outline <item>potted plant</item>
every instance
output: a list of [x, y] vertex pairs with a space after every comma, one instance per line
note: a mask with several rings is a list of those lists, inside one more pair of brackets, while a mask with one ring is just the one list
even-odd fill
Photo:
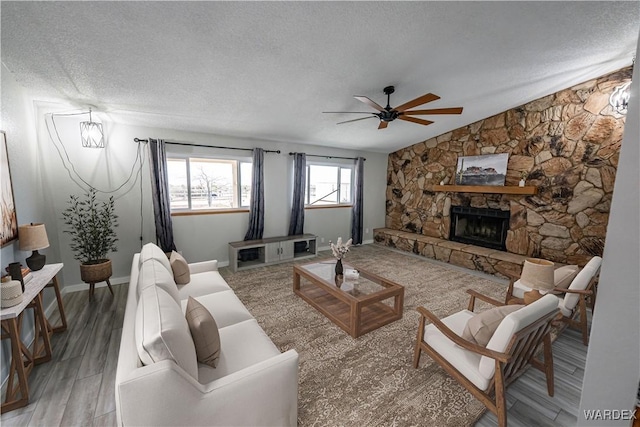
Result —
[[106, 281], [112, 294], [111, 286], [108, 280], [112, 274], [111, 260], [107, 258], [108, 253], [117, 251], [116, 243], [117, 239], [115, 229], [118, 225], [118, 217], [115, 212], [113, 195], [106, 201], [97, 200], [96, 189], [92, 188], [85, 194], [83, 199], [75, 195], [71, 195], [68, 201], [68, 206], [64, 213], [64, 220], [67, 228], [64, 232], [70, 234], [72, 239], [70, 247], [74, 253], [74, 258], [80, 262], [81, 277], [84, 282], [90, 284], [90, 293], [92, 293], [95, 283]]

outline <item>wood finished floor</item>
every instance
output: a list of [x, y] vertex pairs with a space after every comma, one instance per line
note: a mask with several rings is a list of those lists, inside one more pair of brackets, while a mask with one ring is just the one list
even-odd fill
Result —
[[[89, 301], [88, 290], [64, 295], [64, 302], [69, 328], [66, 332], [55, 334], [52, 339], [53, 359], [49, 362], [36, 366], [29, 377], [30, 401], [28, 406], [3, 414], [0, 419], [2, 426], [116, 426], [114, 383], [128, 285], [113, 286], [115, 297], [111, 296], [106, 288], [97, 288], [94, 300]], [[507, 389], [508, 426], [574, 426], [576, 422], [586, 358], [586, 347], [582, 344], [581, 336], [576, 330], [566, 329], [553, 344], [553, 352], [555, 372], [555, 396], [551, 399], [546, 392], [546, 384], [543, 374], [535, 369], [530, 369]], [[497, 425], [496, 417], [488, 411], [475, 425], [481, 427]], [[56, 321], [56, 314], [51, 320]]]

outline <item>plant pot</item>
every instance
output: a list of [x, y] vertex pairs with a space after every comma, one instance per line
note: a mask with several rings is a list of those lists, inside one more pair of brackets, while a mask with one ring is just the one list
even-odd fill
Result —
[[524, 187], [525, 185], [525, 180], [523, 179], [522, 178], [519, 182], [519, 187]]
[[107, 259], [102, 260], [90, 261], [80, 264], [80, 268], [81, 278], [85, 283], [96, 283], [106, 281], [111, 277], [112, 273], [112, 265], [111, 260]]

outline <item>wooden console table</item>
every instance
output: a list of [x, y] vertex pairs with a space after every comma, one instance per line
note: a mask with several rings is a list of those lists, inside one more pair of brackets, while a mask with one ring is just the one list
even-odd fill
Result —
[[[11, 359], [5, 399], [1, 406], [1, 414], [27, 405], [29, 400], [29, 392], [27, 378], [34, 365], [49, 361], [52, 355], [51, 343], [50, 338], [52, 333], [66, 331], [67, 323], [57, 277], [57, 273], [64, 267], [62, 263], [45, 265], [41, 270], [31, 272], [32, 278], [26, 283], [22, 302], [16, 306], [0, 309], [0, 315], [2, 332], [1, 336], [2, 340], [9, 339], [11, 344]], [[61, 321], [60, 325], [53, 327], [45, 316], [43, 305], [43, 290], [51, 286], [54, 290]], [[31, 349], [21, 339], [22, 322], [24, 313], [27, 308], [32, 308], [34, 312], [34, 340]]]

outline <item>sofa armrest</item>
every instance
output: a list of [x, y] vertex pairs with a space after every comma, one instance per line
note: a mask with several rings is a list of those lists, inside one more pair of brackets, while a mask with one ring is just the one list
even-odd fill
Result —
[[195, 274], [210, 271], [218, 271], [217, 264], [217, 260], [209, 260], [211, 261], [206, 261], [194, 263], [191, 263], [188, 265], [189, 267], [190, 274]]
[[269, 426], [282, 425], [295, 426], [297, 422], [298, 374], [298, 353], [294, 350], [290, 350], [207, 384], [201, 384], [187, 374], [172, 361], [164, 361], [140, 368], [125, 380], [117, 384], [117, 403], [119, 410], [118, 425], [185, 425], [260, 425]]

